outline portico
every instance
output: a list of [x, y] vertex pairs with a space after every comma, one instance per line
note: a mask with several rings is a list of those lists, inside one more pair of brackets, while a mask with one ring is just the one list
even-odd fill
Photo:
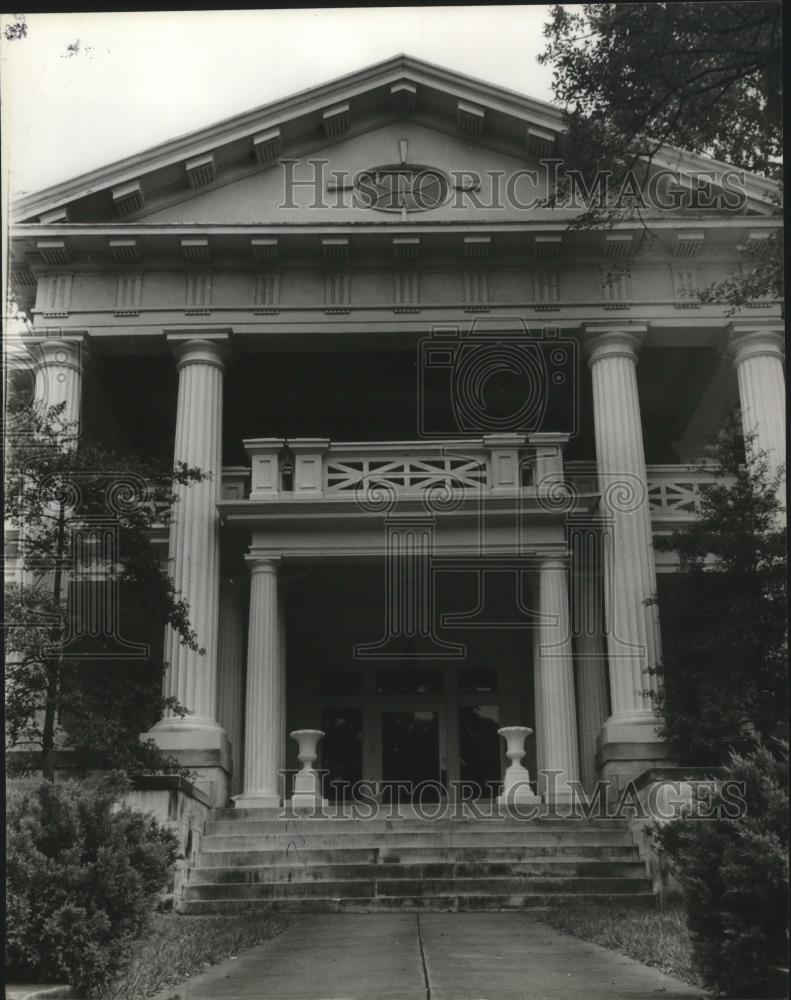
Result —
[[[656, 557], [652, 539], [695, 517], [707, 473], [696, 465], [734, 403], [753, 449], [765, 450], [774, 470], [785, 460], [782, 328], [778, 302], [751, 303], [737, 318], [688, 291], [725, 277], [739, 262], [743, 244], [767, 238], [779, 223], [751, 194], [749, 215], [657, 214], [650, 248], [639, 248], [640, 223], [618, 223], [610, 234], [570, 229], [564, 210], [493, 204], [492, 174], [524, 172], [562, 142], [562, 118], [557, 110], [403, 56], [21, 203], [12, 237], [19, 300], [30, 312], [33, 334], [26, 339], [38, 400], [66, 403], [66, 416], [98, 438], [202, 469], [205, 477], [180, 489], [163, 557], [188, 606], [200, 650], [165, 636], [166, 692], [188, 707], [187, 717], [167, 715], [144, 734], [196, 772], [213, 805], [278, 806], [283, 795], [280, 772], [296, 765], [292, 729], [322, 729], [318, 763], [334, 781], [500, 781], [506, 764], [501, 726], [530, 726], [526, 762], [539, 794], [562, 802], [578, 779], [589, 792], [599, 778], [619, 785], [672, 753], [656, 736], [650, 689], [661, 656], [656, 573], [672, 573], [673, 557]], [[412, 188], [402, 204], [361, 204], [352, 183], [333, 186], [331, 204], [313, 202], [330, 188], [321, 179], [289, 192], [295, 207], [283, 209], [283, 183], [304, 176], [318, 152], [351, 176], [399, 177], [394, 193], [429, 164], [449, 200], [420, 208]], [[216, 144], [214, 169], [198, 176], [180, 165]], [[479, 178], [473, 202], [451, 180], [462, 173]], [[278, 161], [293, 154], [302, 170], [289, 174]]]

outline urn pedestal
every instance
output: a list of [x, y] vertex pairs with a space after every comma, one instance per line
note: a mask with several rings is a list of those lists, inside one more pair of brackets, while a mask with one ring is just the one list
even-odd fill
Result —
[[498, 734], [506, 740], [506, 755], [510, 762], [504, 773], [502, 794], [497, 797], [498, 806], [541, 804], [541, 798], [533, 792], [528, 771], [520, 762], [525, 755], [524, 743], [527, 737], [533, 733], [532, 728], [521, 726], [511, 726], [498, 729]]
[[323, 731], [308, 729], [292, 731], [289, 735], [298, 742], [299, 746], [298, 758], [302, 766], [294, 778], [293, 794], [289, 804], [294, 811], [314, 811], [327, 805], [327, 800], [322, 797], [320, 777], [313, 765], [317, 757], [317, 743], [325, 735]]

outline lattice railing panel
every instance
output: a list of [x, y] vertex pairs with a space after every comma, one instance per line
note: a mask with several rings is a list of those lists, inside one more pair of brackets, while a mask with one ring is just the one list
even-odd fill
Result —
[[340, 493], [354, 491], [373, 483], [385, 483], [391, 486], [398, 492], [415, 492], [436, 486], [457, 490], [476, 490], [487, 484], [486, 463], [482, 459], [443, 455], [434, 457], [401, 455], [384, 458], [359, 456], [349, 457], [328, 457], [326, 464], [326, 493]]
[[695, 515], [700, 513], [701, 482], [696, 479], [674, 481], [648, 481], [648, 498], [650, 510], [654, 512], [660, 512], [664, 514], [684, 514]]

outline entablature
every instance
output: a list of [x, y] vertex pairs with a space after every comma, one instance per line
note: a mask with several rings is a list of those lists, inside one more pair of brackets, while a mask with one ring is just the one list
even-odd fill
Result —
[[[329, 314], [386, 309], [403, 313], [452, 309], [468, 313], [518, 307], [549, 313], [581, 306], [614, 311], [661, 305], [680, 310], [709, 309], [709, 315], [717, 315], [723, 307], [702, 305], [698, 293], [712, 283], [730, 278], [742, 267], [743, 252], [778, 229], [779, 219], [746, 220], [739, 226], [712, 218], [704, 223], [658, 220], [655, 238], [643, 244], [640, 229], [624, 224], [616, 232], [568, 231], [566, 223], [531, 222], [498, 226], [330, 227], [180, 226], [130, 227], [62, 225], [55, 236], [46, 227], [21, 225], [12, 230], [11, 277], [19, 307], [46, 320], [48, 314], [83, 315], [89, 324], [93, 313], [134, 314], [192, 310], [231, 310], [225, 321], [243, 320], [245, 312], [258, 316], [317, 309]], [[73, 291], [66, 306], [46, 283], [67, 278]], [[138, 283], [130, 304], [127, 285], [132, 278]], [[773, 299], [749, 307], [774, 306]]]

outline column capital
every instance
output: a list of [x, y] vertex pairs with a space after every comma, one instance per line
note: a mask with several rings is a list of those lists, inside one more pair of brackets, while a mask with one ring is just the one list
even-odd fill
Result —
[[540, 571], [566, 571], [569, 567], [569, 558], [567, 553], [555, 552], [539, 554], [537, 558]]
[[745, 320], [729, 323], [727, 349], [736, 366], [749, 359], [760, 356], [767, 356], [776, 358], [782, 362], [784, 358], [785, 341], [783, 326], [774, 322], [770, 325]]
[[82, 373], [88, 365], [89, 359], [87, 337], [85, 333], [66, 335], [55, 333], [49, 336], [24, 337], [24, 342], [35, 369], [49, 366], [68, 367]]
[[583, 351], [587, 355], [589, 365], [608, 357], [626, 357], [635, 362], [647, 334], [647, 326], [643, 324], [625, 324], [601, 326], [594, 324], [583, 326]]
[[277, 577], [282, 563], [282, 556], [266, 556], [247, 553], [244, 558], [249, 570], [250, 577], [260, 574], [269, 574]]
[[177, 370], [189, 364], [203, 364], [214, 365], [224, 371], [230, 354], [230, 331], [202, 331], [184, 332], [165, 332], [166, 340], [177, 360]]

